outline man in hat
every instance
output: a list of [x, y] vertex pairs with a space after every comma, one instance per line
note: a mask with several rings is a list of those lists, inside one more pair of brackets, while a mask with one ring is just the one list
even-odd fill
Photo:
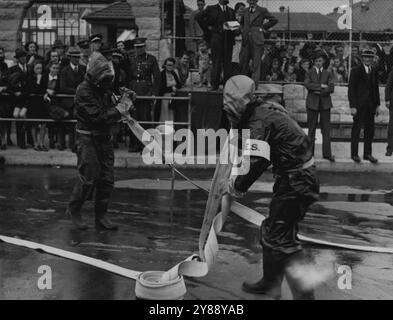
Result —
[[330, 111], [332, 107], [332, 102], [331, 95], [334, 91], [334, 78], [330, 71], [324, 69], [325, 58], [326, 56], [324, 52], [319, 49], [314, 55], [314, 67], [306, 73], [305, 81], [304, 84], [308, 91], [306, 102], [308, 130], [308, 135], [311, 141], [313, 153], [314, 155], [315, 139], [315, 135], [318, 122], [318, 118], [320, 115], [320, 123], [323, 141], [322, 147], [323, 153], [323, 158], [324, 158], [334, 163], [335, 159], [331, 152], [330, 131]]
[[278, 20], [265, 8], [257, 5], [258, 0], [248, 0], [249, 6], [242, 14], [241, 23], [243, 27], [242, 42], [242, 46], [240, 54], [240, 66], [241, 74], [247, 75], [249, 72], [250, 59], [253, 61], [252, 71], [252, 75], [257, 87], [260, 80], [261, 62], [261, 58], [264, 50], [265, 34], [267, 30], [277, 24]]
[[69, 60], [66, 55], [65, 53], [66, 49], [66, 45], [62, 43], [62, 41], [58, 39], [56, 40], [55, 40], [52, 46], [52, 50], [48, 52], [47, 61], [51, 60], [49, 58], [49, 56], [51, 51], [55, 51], [58, 53], [58, 57], [60, 64], [60, 69], [61, 69], [69, 64]]
[[[27, 109], [27, 82], [28, 74], [27, 55], [26, 51], [22, 48], [16, 48], [14, 57], [17, 63], [9, 69], [9, 76], [8, 80], [9, 84], [9, 90], [12, 95], [11, 99], [13, 110], [13, 116], [16, 118], [25, 118]], [[22, 149], [26, 149], [26, 126], [24, 122], [16, 121], [16, 127], [17, 145]]]
[[114, 75], [107, 60], [99, 53], [93, 52], [90, 59], [85, 80], [78, 86], [75, 97], [75, 113], [77, 120], [77, 142], [78, 172], [79, 178], [74, 187], [67, 210], [71, 216], [73, 224], [80, 230], [84, 230], [88, 227], [81, 214], [82, 205], [95, 194], [94, 205], [96, 229], [113, 230], [118, 228], [106, 217], [110, 198], [113, 189], [114, 179], [114, 154], [111, 136], [111, 127], [122, 119], [127, 117], [132, 106], [133, 93], [125, 92], [117, 103], [113, 98], [112, 85]]
[[[68, 111], [70, 115], [73, 115], [74, 105], [74, 96], [77, 88], [79, 84], [83, 81], [86, 71], [86, 67], [80, 64], [80, 58], [81, 54], [80, 50], [76, 47], [70, 47], [67, 52], [67, 55], [70, 61], [69, 65], [63, 68], [60, 73], [60, 93], [72, 95], [72, 97], [68, 98], [63, 98], [62, 103], [63, 107]], [[60, 124], [58, 128], [59, 132], [60, 140], [60, 144], [65, 148], [65, 134], [68, 130], [69, 138], [69, 148], [75, 152], [75, 141], [74, 136], [75, 127], [72, 123], [71, 125]], [[69, 118], [73, 118], [72, 116]]]
[[243, 153], [242, 165], [247, 162], [249, 170], [231, 178], [224, 185], [223, 207], [227, 207], [230, 196], [241, 197], [272, 163], [275, 180], [268, 218], [263, 221], [261, 228], [261, 242], [263, 249], [263, 278], [255, 283], [243, 282], [243, 290], [250, 293], [267, 295], [277, 300], [281, 295], [281, 285], [285, 274], [295, 299], [314, 299], [313, 288], [308, 286], [304, 287], [302, 282], [303, 278], [297, 279], [290, 271], [291, 267], [305, 262], [305, 257], [301, 244], [297, 238], [298, 223], [303, 219], [309, 206], [318, 199], [319, 185], [316, 176], [311, 141], [297, 123], [280, 104], [270, 98], [269, 93], [262, 99], [255, 96], [255, 82], [242, 74], [229, 79], [224, 88], [224, 110], [233, 129], [250, 129], [250, 136], [245, 143], [245, 149]]
[[90, 39], [91, 52], [97, 51], [101, 51], [100, 50], [103, 44], [103, 36], [100, 34], [95, 34], [91, 36]]
[[[136, 92], [137, 95], [144, 96], [155, 96], [159, 94], [160, 84], [160, 72], [156, 58], [146, 52], [146, 38], [137, 38], [133, 40], [133, 44], [136, 51], [136, 57], [130, 60], [129, 69], [129, 88]], [[136, 107], [135, 112], [136, 119], [140, 121], [152, 121], [152, 115], [151, 117], [153, 100], [137, 100], [135, 104]], [[136, 137], [130, 131], [130, 141], [129, 152], [137, 152], [142, 151], [142, 145]]]
[[88, 39], [81, 39], [81, 40], [77, 42], [77, 46], [78, 46], [81, 52], [81, 55], [79, 63], [80, 65], [87, 66], [90, 53], [90, 43]]
[[361, 128], [364, 127], [364, 148], [363, 159], [375, 164], [379, 161], [372, 156], [372, 143], [374, 135], [375, 117], [380, 113], [380, 102], [378, 76], [376, 71], [372, 64], [375, 55], [373, 51], [369, 49], [364, 49], [362, 53], [362, 64], [353, 68], [351, 71], [348, 87], [348, 95], [351, 112], [353, 119], [353, 123], [351, 135], [351, 157], [354, 162], [358, 163], [362, 162], [358, 154], [358, 147]]
[[234, 31], [228, 30], [224, 27], [225, 23], [229, 21], [235, 21], [236, 19], [234, 10], [228, 5], [230, 0], [219, 0], [217, 4], [208, 6], [201, 12], [197, 14], [195, 18], [203, 31], [204, 35], [204, 40], [210, 44], [212, 59], [212, 67], [211, 74], [212, 90], [218, 90], [220, 84], [222, 70], [224, 75], [224, 83], [231, 76], [232, 68], [232, 57], [233, 47], [235, 43], [235, 38]]

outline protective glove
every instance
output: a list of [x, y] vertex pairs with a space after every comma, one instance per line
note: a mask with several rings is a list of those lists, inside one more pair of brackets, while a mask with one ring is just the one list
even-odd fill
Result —
[[134, 92], [130, 90], [124, 90], [120, 99], [119, 103], [115, 107], [119, 112], [122, 116], [122, 120], [127, 119], [130, 117], [130, 111], [134, 110], [134, 105], [133, 100], [136, 96]]
[[236, 175], [232, 175], [229, 179], [224, 182], [223, 185], [222, 194], [224, 195], [228, 194], [233, 197], [236, 198], [242, 198], [246, 193], [241, 192], [235, 189], [235, 182], [237, 177]]

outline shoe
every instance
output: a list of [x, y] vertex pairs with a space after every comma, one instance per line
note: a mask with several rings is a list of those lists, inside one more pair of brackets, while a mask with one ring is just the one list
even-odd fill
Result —
[[65, 147], [61, 145], [58, 145], [57, 148], [59, 151], [64, 151], [65, 149]]
[[6, 144], [2, 144], [0, 147], [0, 150], [6, 150], [7, 149], [7, 145]]
[[376, 164], [378, 163], [378, 160], [371, 155], [367, 155], [369, 156], [364, 156], [363, 159], [366, 160], [370, 161], [371, 163]]
[[386, 151], [385, 156], [389, 157], [392, 156], [392, 151]]
[[9, 138], [7, 138], [7, 145], [9, 146], [13, 146], [13, 143], [11, 139]]
[[41, 146], [41, 151], [48, 152], [49, 151], [47, 147], [45, 146]]
[[87, 224], [83, 219], [80, 214], [70, 214], [72, 213], [68, 210], [67, 209], [67, 213], [71, 218], [72, 222], [77, 229], [82, 230], [86, 230], [88, 229], [88, 225]]
[[329, 161], [334, 163], [335, 161], [335, 156], [332, 155], [328, 157], [324, 157], [324, 159], [330, 160]]
[[41, 147], [39, 146], [35, 146], [33, 149], [36, 151], [42, 151]]
[[219, 86], [212, 86], [209, 90], [210, 92], [217, 91], [219, 90]]
[[360, 163], [361, 161], [360, 157], [358, 156], [352, 156], [352, 160], [356, 163]]
[[95, 224], [97, 229], [112, 230], [117, 230], [118, 228], [118, 226], [112, 223], [108, 218], [105, 217], [97, 219], [96, 217]]
[[284, 266], [282, 262], [274, 258], [273, 257], [270, 250], [264, 247], [263, 252], [263, 278], [256, 283], [244, 282], [242, 286], [243, 291], [254, 294], [262, 294], [270, 297], [274, 299], [280, 299], [281, 295], [281, 287], [284, 275]]
[[50, 142], [49, 144], [49, 148], [51, 149], [55, 149], [55, 143], [54, 142]]

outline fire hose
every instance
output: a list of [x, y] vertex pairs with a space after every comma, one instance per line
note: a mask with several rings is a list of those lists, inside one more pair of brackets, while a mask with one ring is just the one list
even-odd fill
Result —
[[[129, 269], [94, 258], [34, 242], [6, 236], [0, 235], [0, 241], [7, 243], [40, 251], [57, 256], [84, 263], [136, 281], [135, 292], [137, 298], [150, 300], [163, 299], [173, 300], [182, 299], [186, 293], [184, 277], [205, 277], [217, 259], [219, 248], [217, 234], [221, 232], [227, 216], [230, 211], [252, 224], [260, 226], [265, 217], [259, 213], [235, 201], [226, 207], [222, 207], [220, 212], [216, 214], [221, 204], [221, 182], [229, 177], [231, 170], [231, 164], [217, 164], [210, 191], [194, 182], [182, 173], [172, 164], [169, 164], [179, 175], [199, 189], [209, 194], [199, 241], [199, 255], [193, 254], [167, 271], [150, 271], [142, 272]], [[298, 238], [303, 241], [319, 245], [359, 251], [393, 254], [393, 248], [343, 244], [311, 238], [299, 234]], [[138, 124], [139, 123], [130, 117], [125, 121], [131, 130], [140, 141], [145, 144], [154, 138]], [[228, 138], [223, 149], [228, 148], [229, 140]], [[143, 136], [151, 139], [142, 139]]]

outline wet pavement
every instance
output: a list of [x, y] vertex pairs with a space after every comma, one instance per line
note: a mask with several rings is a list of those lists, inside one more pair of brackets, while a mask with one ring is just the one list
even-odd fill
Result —
[[[18, 237], [104, 260], [133, 270], [167, 270], [197, 250], [199, 231], [207, 198], [206, 194], [179, 178], [176, 182], [174, 191], [170, 191], [170, 172], [162, 170], [116, 170], [116, 186], [110, 208], [110, 217], [121, 226], [118, 232], [96, 231], [93, 226], [94, 215], [91, 203], [86, 204], [84, 213], [90, 225], [90, 230], [83, 232], [74, 230], [64, 212], [75, 179], [76, 169], [10, 167], [0, 171], [0, 234]], [[393, 247], [393, 174], [363, 173], [324, 173], [320, 175], [321, 185], [321, 201], [312, 206], [300, 228], [302, 234], [320, 239], [351, 244], [388, 247]], [[134, 281], [76, 262], [0, 242], [0, 299], [134, 299]], [[393, 299], [393, 255], [345, 250], [306, 244], [305, 247], [317, 269], [333, 271], [316, 290], [316, 299]], [[261, 248], [258, 241], [258, 228], [236, 216], [230, 216], [219, 238], [220, 250], [217, 263], [205, 278], [186, 279], [187, 289], [186, 299], [261, 299], [261, 297], [244, 293], [241, 289], [241, 282], [256, 279], [261, 275]], [[242, 203], [262, 213], [267, 214], [273, 178], [267, 173], [253, 187]], [[47, 265], [51, 267], [53, 277], [51, 290], [38, 290], [37, 281], [41, 275], [37, 272], [40, 265]], [[186, 170], [185, 174], [207, 187], [214, 171]], [[340, 289], [340, 266], [348, 266], [352, 271], [352, 289]], [[283, 299], [292, 299], [288, 284], [284, 282]]]

